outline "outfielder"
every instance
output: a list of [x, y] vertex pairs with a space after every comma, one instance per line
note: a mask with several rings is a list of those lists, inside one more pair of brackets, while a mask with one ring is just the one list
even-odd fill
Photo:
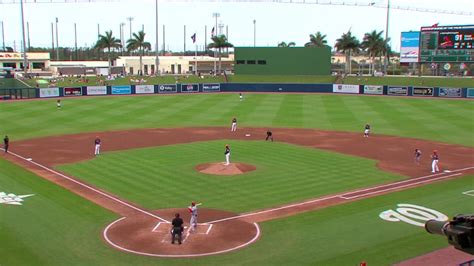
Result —
[[197, 228], [197, 222], [198, 224], [197, 218], [198, 214], [198, 210], [197, 206], [201, 205], [203, 203], [198, 203], [197, 205], [194, 201], [190, 204], [192, 205], [188, 207], [188, 209], [191, 215], [190, 222], [190, 230], [193, 231]]
[[237, 128], [237, 119], [234, 117], [232, 120], [231, 132], [235, 132]]
[[420, 149], [415, 149], [414, 156], [415, 156], [414, 159], [417, 164], [421, 163], [420, 162], [422, 153]]
[[438, 163], [439, 157], [438, 153], [437, 155], [437, 150], [434, 150], [432, 156], [431, 154], [432, 162], [432, 173], [440, 172]]
[[229, 165], [230, 163], [230, 148], [228, 144], [226, 144], [225, 147], [225, 158], [226, 162], [225, 165]]
[[97, 136], [94, 142], [95, 144], [95, 151], [94, 153], [96, 156], [100, 154], [101, 141], [99, 137]]

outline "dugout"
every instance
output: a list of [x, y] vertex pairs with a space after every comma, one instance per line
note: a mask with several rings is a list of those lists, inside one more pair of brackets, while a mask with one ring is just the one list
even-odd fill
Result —
[[330, 47], [317, 48], [311, 47], [235, 47], [235, 61], [234, 70], [235, 74], [239, 75], [329, 75], [331, 70], [331, 54]]

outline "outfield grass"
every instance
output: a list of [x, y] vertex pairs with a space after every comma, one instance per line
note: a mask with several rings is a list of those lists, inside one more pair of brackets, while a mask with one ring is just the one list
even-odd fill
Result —
[[239, 102], [237, 94], [201, 94], [197, 95], [90, 97], [63, 99], [63, 110], [56, 110], [55, 99], [15, 102], [5, 102], [0, 104], [0, 134], [8, 134], [12, 142], [16, 140], [41, 136], [124, 129], [143, 128], [199, 126], [229, 126], [233, 116], [238, 118], [240, 127], [253, 126], [312, 128], [360, 132], [366, 123], [371, 124], [374, 134], [384, 134], [433, 140], [443, 142], [474, 146], [473, 130], [474, 120], [474, 102], [469, 100], [423, 99], [413, 98], [318, 94], [314, 95], [300, 94], [245, 94], [245, 101]]
[[[375, 166], [376, 161], [287, 144], [261, 141], [211, 141], [132, 150], [119, 152], [107, 153], [95, 159], [80, 163], [60, 166], [59, 169], [83, 180], [150, 209], [171, 208], [186, 206], [193, 200], [205, 203], [206, 207], [226, 210], [238, 213], [270, 207], [291, 202], [296, 202], [320, 196], [381, 183], [387, 183], [403, 177], [381, 171]], [[256, 166], [257, 170], [243, 175], [231, 176], [219, 176], [202, 174], [194, 170], [195, 165], [207, 162], [223, 162], [222, 149], [227, 142], [232, 148], [232, 161], [249, 163]]]
[[[403, 76], [373, 77], [369, 76], [359, 77], [348, 76], [342, 81], [347, 84], [380, 85], [428, 86], [441, 87], [474, 87], [474, 80], [472, 77], [468, 78], [444, 77], [411, 77]], [[228, 75], [228, 82], [235, 83], [301, 83], [324, 84], [337, 82], [335, 76], [280, 75]], [[184, 83], [221, 83], [225, 81], [224, 77], [220, 76], [215, 77], [211, 76], [206, 76], [202, 79], [191, 74], [190, 76], [181, 76], [176, 78], [173, 76], [147, 77], [140, 77], [134, 76], [130, 77], [118, 78], [112, 81], [107, 81], [107, 85], [121, 85], [138, 84], [130, 80], [144, 79], [144, 84], [174, 84], [175, 82]], [[97, 77], [92, 76], [87, 78], [87, 82], [74, 78], [67, 77], [58, 79], [56, 86], [62, 87], [73, 86], [99, 85]], [[36, 79], [26, 80], [26, 83], [32, 87], [36, 87]], [[38, 84], [42, 87], [47, 87], [49, 84]], [[100, 80], [104, 80], [103, 76]]]
[[448, 245], [446, 240], [439, 236], [429, 235], [422, 228], [403, 223], [392, 223], [381, 220], [378, 216], [380, 212], [390, 209], [395, 209], [397, 203], [407, 203], [419, 205], [437, 210], [449, 216], [461, 213], [474, 213], [474, 198], [461, 193], [474, 188], [474, 176], [469, 176], [408, 190], [306, 213], [282, 219], [261, 223], [262, 237], [255, 243], [244, 249], [223, 255], [190, 259], [164, 259], [144, 257], [120, 252], [106, 245], [101, 239], [100, 231], [109, 223], [118, 217], [92, 203], [1, 159], [0, 160], [0, 191], [11, 192], [19, 194], [36, 194], [24, 201], [24, 206], [0, 206], [0, 240], [2, 244], [0, 255], [2, 265], [177, 265], [267, 265], [357, 265], [361, 261], [367, 261], [369, 265], [389, 265]]

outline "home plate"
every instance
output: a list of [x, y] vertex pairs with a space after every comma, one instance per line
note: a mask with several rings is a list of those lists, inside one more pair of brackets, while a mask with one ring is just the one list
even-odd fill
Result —
[[447, 170], [442, 171], [445, 173], [451, 173], [453, 171]]
[[245, 134], [246, 137], [250, 137], [252, 135], [248, 134]]

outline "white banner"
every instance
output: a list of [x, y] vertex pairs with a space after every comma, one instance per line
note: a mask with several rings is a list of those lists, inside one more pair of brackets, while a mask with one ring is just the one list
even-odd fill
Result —
[[341, 84], [333, 84], [333, 92], [336, 93], [354, 93], [358, 94], [359, 92], [359, 85]]
[[59, 88], [41, 88], [40, 91], [40, 98], [55, 97], [59, 97]]
[[87, 89], [87, 95], [106, 95], [107, 93], [107, 87], [105, 86], [88, 86]]
[[135, 93], [138, 94], [150, 94], [154, 93], [154, 85], [136, 85], [135, 88]]
[[364, 88], [364, 94], [376, 94], [380, 95], [383, 94], [383, 86], [379, 85], [365, 85]]

